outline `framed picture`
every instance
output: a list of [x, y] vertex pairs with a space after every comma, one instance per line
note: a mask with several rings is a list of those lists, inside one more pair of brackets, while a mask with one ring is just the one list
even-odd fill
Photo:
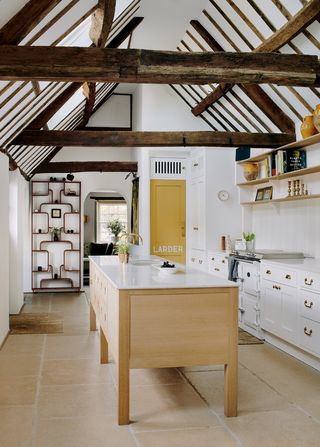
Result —
[[51, 212], [51, 218], [61, 218], [61, 209], [52, 209]]
[[271, 200], [272, 198], [273, 191], [273, 187], [271, 186], [269, 187], [264, 188], [263, 200]]
[[261, 189], [257, 189], [255, 200], [256, 201], [260, 201], [264, 200], [264, 192], [265, 188], [259, 188]]

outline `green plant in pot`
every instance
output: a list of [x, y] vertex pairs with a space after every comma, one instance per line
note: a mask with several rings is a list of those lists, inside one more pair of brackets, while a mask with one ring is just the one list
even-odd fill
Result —
[[113, 237], [113, 241], [115, 244], [118, 240], [120, 234], [124, 231], [125, 227], [125, 226], [118, 218], [110, 220], [107, 224], [107, 229], [112, 233]]
[[249, 252], [253, 252], [254, 250], [254, 246], [255, 234], [251, 232], [252, 233], [247, 233], [243, 232], [242, 236], [246, 243], [246, 251]]
[[54, 242], [55, 241], [59, 241], [60, 232], [60, 228], [56, 227], [50, 227], [49, 230], [53, 237]]
[[130, 251], [130, 246], [132, 245], [126, 242], [120, 242], [117, 246], [117, 251], [120, 263], [128, 263]]

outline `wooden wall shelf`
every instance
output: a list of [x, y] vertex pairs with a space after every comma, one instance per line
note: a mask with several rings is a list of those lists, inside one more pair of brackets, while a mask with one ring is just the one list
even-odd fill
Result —
[[[53, 181], [34, 181], [32, 184], [32, 210], [38, 209], [39, 211], [32, 211], [32, 226], [31, 230], [32, 244], [32, 288], [34, 292], [45, 291], [79, 291], [81, 287], [81, 252], [80, 248], [81, 240], [81, 223], [80, 219], [81, 199], [81, 182]], [[49, 232], [49, 227], [58, 227], [60, 230], [61, 239], [57, 241], [52, 240], [52, 236]], [[50, 209], [55, 207], [61, 208], [61, 217], [55, 218], [51, 217]], [[37, 219], [36, 215], [46, 215], [46, 223], [42, 220]], [[67, 188], [71, 188], [75, 190], [77, 194], [67, 194]], [[66, 215], [74, 216], [67, 221], [68, 225], [66, 227]], [[46, 207], [49, 207], [48, 213], [42, 209]], [[38, 270], [36, 266], [41, 266], [44, 270]], [[73, 233], [66, 231], [73, 229]], [[47, 277], [41, 277], [41, 275], [47, 275]], [[38, 232], [39, 228], [44, 231]], [[45, 238], [38, 238], [39, 235]], [[58, 278], [53, 277], [58, 274]], [[54, 265], [58, 262], [60, 265]]]
[[247, 202], [242, 202], [241, 205], [249, 206], [254, 205], [263, 205], [276, 203], [291, 202], [301, 200], [319, 199], [320, 198], [320, 194], [313, 194], [315, 195], [302, 196], [298, 196], [286, 197], [277, 199], [257, 201]]
[[301, 176], [320, 172], [320, 165], [312, 167], [306, 168], [304, 168], [299, 170], [288, 172], [284, 174], [258, 179], [237, 184], [237, 186], [253, 186], [259, 184], [268, 183], [271, 181], [277, 181]]

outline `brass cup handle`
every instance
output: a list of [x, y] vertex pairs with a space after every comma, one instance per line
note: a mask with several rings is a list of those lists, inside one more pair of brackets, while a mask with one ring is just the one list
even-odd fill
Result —
[[304, 306], [307, 308], [311, 309], [313, 305], [313, 304], [312, 300], [309, 305], [307, 300], [304, 301]]
[[286, 279], [291, 280], [291, 275], [289, 274], [288, 273], [285, 277]]
[[215, 271], [220, 271], [220, 269], [218, 268], [214, 268]]
[[307, 327], [304, 327], [304, 331], [305, 335], [310, 336], [311, 336], [313, 331], [312, 330], [311, 328], [308, 332], [308, 330]]
[[193, 165], [194, 167], [198, 167], [200, 165], [198, 163], [194, 163]]
[[201, 264], [203, 263], [203, 260], [200, 260], [198, 261], [200, 265]]
[[268, 270], [267, 269], [266, 274], [270, 275], [271, 274], [271, 270]]
[[200, 229], [197, 227], [193, 227], [193, 229], [194, 231], [198, 231]]
[[273, 289], [280, 290], [281, 290], [281, 287], [276, 285], [273, 285]]
[[304, 282], [305, 284], [309, 286], [311, 286], [313, 283], [313, 279], [309, 279], [311, 280], [309, 282], [307, 277], [306, 279], [305, 277]]

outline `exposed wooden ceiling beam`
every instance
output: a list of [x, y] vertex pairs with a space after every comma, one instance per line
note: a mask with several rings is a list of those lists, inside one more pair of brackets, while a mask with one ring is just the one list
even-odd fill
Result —
[[281, 85], [312, 86], [320, 85], [317, 75], [320, 70], [317, 56], [270, 53], [181, 53], [170, 51], [161, 51], [130, 49], [112, 49], [65, 47], [21, 47], [3, 46], [0, 61], [0, 79], [5, 80], [79, 81], [98, 82], [116, 82], [139, 83], [168, 84], [206, 84], [210, 82], [273, 83]]
[[294, 134], [289, 134], [226, 132], [194, 131], [160, 132], [140, 132], [124, 131], [116, 132], [99, 130], [101, 131], [84, 130], [80, 131], [38, 131], [26, 130], [12, 141], [11, 145], [54, 146], [91, 147], [179, 147], [177, 146], [194, 147], [200, 146], [209, 147], [237, 147], [241, 146], [260, 147], [277, 147], [295, 141]]
[[18, 45], [29, 32], [61, 1], [59, 0], [30, 0], [15, 16], [0, 29], [0, 45]]
[[73, 172], [71, 173], [80, 172], [137, 172], [138, 166], [137, 162], [120, 162], [114, 161], [110, 162], [106, 161], [85, 161], [81, 162], [54, 162], [43, 165], [37, 170], [37, 173], [64, 173]]
[[[320, 11], [320, 0], [312, 0], [294, 16], [281, 28], [252, 52], [274, 52], [278, 50], [289, 42], [314, 21], [319, 17]], [[224, 95], [224, 89], [219, 86], [193, 109], [193, 113], [196, 117], [203, 112], [211, 105]]]
[[[283, 132], [293, 133], [295, 131], [295, 127], [294, 123], [263, 90], [260, 86], [251, 84], [243, 84], [242, 88], [252, 101], [261, 108], [261, 109], [279, 129]], [[207, 43], [213, 51], [223, 51], [223, 49], [219, 43], [212, 37], [199, 21], [193, 19], [190, 23]], [[223, 95], [234, 86], [230, 84], [221, 83], [218, 87], [212, 94], [207, 96], [204, 101], [210, 106], [215, 101], [214, 94], [218, 97]], [[196, 116], [199, 115], [197, 106], [192, 109], [192, 113]]]

